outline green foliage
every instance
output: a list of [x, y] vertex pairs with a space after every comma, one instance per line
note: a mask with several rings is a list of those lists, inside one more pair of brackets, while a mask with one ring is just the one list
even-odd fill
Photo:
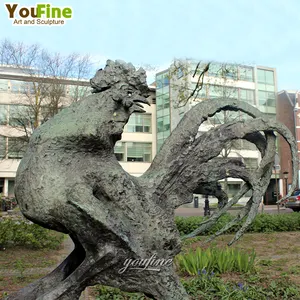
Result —
[[[257, 233], [272, 232], [292, 231], [296, 231], [300, 230], [300, 214], [296, 212], [295, 213], [283, 214], [258, 214], [253, 222], [248, 229], [247, 232]], [[176, 217], [175, 220], [178, 229], [181, 235], [189, 234], [194, 230], [199, 227], [200, 224], [205, 218], [201, 216], [195, 217]], [[235, 217], [229, 214], [224, 214], [218, 221], [210, 230], [201, 235], [210, 235], [215, 233], [222, 228], [230, 221]], [[232, 233], [236, 232], [241, 225], [237, 225], [229, 229], [226, 233]]]
[[23, 246], [36, 249], [41, 249], [45, 248], [52, 249], [57, 249], [61, 244], [65, 235], [44, 228], [40, 226], [24, 220], [12, 220], [8, 219], [0, 222], [0, 244], [6, 247], [11, 246]]
[[267, 299], [272, 300], [290, 299], [293, 300], [300, 299], [300, 292], [299, 288], [290, 282], [286, 281], [272, 281], [266, 289], [256, 284], [249, 285], [242, 283], [226, 283], [221, 279], [210, 274], [201, 274], [201, 276], [188, 280], [181, 280], [186, 290], [191, 297], [191, 299], [204, 300], [245, 300], [243, 299], [252, 300], [263, 300]]
[[[252, 283], [246, 283], [238, 282], [240, 283], [225, 282], [220, 278], [214, 275], [213, 273], [201, 272], [199, 276], [193, 278], [188, 280], [181, 280], [191, 300], [266, 300], [264, 299], [273, 300], [295, 300], [300, 299], [300, 292], [299, 288], [287, 280], [285, 281], [272, 281], [265, 287], [259, 285], [256, 281]], [[97, 291], [98, 295], [95, 300], [146, 300], [148, 298], [138, 293], [128, 293], [122, 292], [118, 289], [101, 286], [97, 286]]]
[[222, 249], [214, 248], [210, 248], [204, 249], [198, 248], [195, 250], [189, 250], [188, 252], [180, 254], [176, 256], [175, 262], [178, 268], [182, 273], [186, 273], [189, 275], [196, 275], [205, 270], [205, 272], [217, 272], [217, 273], [234, 272], [232, 271], [248, 273], [254, 269], [254, 262], [256, 256], [254, 250], [250, 255], [236, 248], [228, 248]]
[[297, 213], [283, 214], [273, 214], [275, 215], [267, 214], [259, 214], [251, 225], [249, 229], [250, 232], [272, 232], [291, 231], [295, 231], [300, 230], [300, 214], [296, 212]]

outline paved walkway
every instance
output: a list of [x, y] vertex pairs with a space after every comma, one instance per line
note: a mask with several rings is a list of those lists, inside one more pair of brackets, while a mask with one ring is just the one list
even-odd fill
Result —
[[[181, 207], [175, 210], [175, 215], [178, 216], [188, 217], [189, 216], [203, 216], [204, 214], [204, 208], [203, 206], [199, 206], [199, 208], [187, 207]], [[262, 211], [262, 207], [260, 207], [259, 212], [260, 213], [262, 212], [270, 214], [277, 214], [278, 212], [277, 205], [264, 205], [263, 209]], [[279, 213], [291, 213], [294, 212], [290, 209], [284, 207], [280, 207], [279, 209]], [[236, 214], [240, 211], [236, 209], [234, 210], [230, 210], [229, 212], [233, 214]], [[212, 210], [211, 213], [212, 215]]]

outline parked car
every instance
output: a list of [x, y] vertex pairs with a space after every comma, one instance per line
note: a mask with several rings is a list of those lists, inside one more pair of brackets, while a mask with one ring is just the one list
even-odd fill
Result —
[[285, 207], [287, 208], [290, 208], [294, 211], [300, 211], [300, 190], [295, 190], [292, 195], [292, 196], [289, 197], [285, 203]]

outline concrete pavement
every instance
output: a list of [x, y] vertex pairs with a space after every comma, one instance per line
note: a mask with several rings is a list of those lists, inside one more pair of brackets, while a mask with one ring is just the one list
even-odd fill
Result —
[[[175, 215], [178, 216], [186, 216], [184, 217], [191, 216], [203, 216], [204, 214], [204, 208], [203, 206], [199, 206], [199, 208], [195, 208], [179, 207], [179, 208], [175, 210]], [[261, 206], [260, 205], [259, 212], [259, 213], [263, 213], [262, 212], [270, 214], [277, 214], [278, 212], [277, 205], [264, 205], [263, 210]], [[290, 209], [283, 207], [279, 207], [279, 212], [280, 214], [285, 213], [291, 213], [294, 212]], [[235, 209], [233, 210], [229, 210], [229, 213], [236, 215], [239, 211], [240, 210]], [[212, 215], [213, 211], [211, 211]]]

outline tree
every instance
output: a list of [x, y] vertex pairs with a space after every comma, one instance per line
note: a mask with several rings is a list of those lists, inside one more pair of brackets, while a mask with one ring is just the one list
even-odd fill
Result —
[[[94, 94], [67, 108], [35, 130], [31, 138], [31, 151], [26, 153], [19, 167], [16, 179], [16, 196], [20, 209], [27, 218], [42, 226], [69, 234], [75, 245], [73, 252], [53, 272], [8, 298], [16, 300], [25, 299], [76, 300], [87, 286], [98, 284], [113, 286], [129, 292], [143, 292], [152, 299], [177, 300], [189, 299], [171, 263], [160, 265], [160, 273], [147, 268], [137, 273], [137, 264], [144, 266], [154, 254], [160, 261], [171, 260], [181, 251], [181, 241], [174, 219], [174, 210], [181, 205], [191, 202], [193, 191], [230, 176], [243, 179], [245, 183], [240, 192], [220, 210], [187, 237], [193, 236], [212, 226], [220, 217], [248, 191], [252, 189], [252, 197], [234, 220], [219, 231], [217, 235], [239, 222], [245, 221], [231, 242], [237, 241], [249, 226], [257, 213], [261, 199], [270, 181], [275, 154], [275, 131], [279, 132], [290, 145], [293, 159], [293, 180], [291, 191], [296, 187], [298, 169], [296, 140], [285, 126], [265, 118], [259, 110], [248, 104], [230, 99], [217, 99], [201, 102], [188, 111], [164, 144], [147, 171], [140, 177], [131, 176], [122, 169], [114, 154], [115, 143], [120, 140], [123, 129], [132, 112], [144, 112], [142, 104], [147, 104], [148, 89], [144, 70], [137, 70], [130, 64], [108, 61], [104, 70], [99, 70], [91, 81]], [[237, 139], [244, 139], [255, 144], [261, 153], [262, 159], [255, 173], [249, 172], [243, 163], [233, 158], [218, 157], [226, 142]], [[254, 119], [247, 122], [237, 121], [221, 125], [198, 136], [198, 128], [207, 118], [224, 109], [245, 112]], [[135, 262], [124, 272], [120, 272], [128, 263], [128, 259]]]
[[14, 104], [18, 104], [18, 106], [10, 106], [10, 111], [5, 112], [10, 115], [9, 125], [15, 129], [14, 132], [19, 139], [24, 142], [25, 147], [32, 133], [39, 125], [55, 115], [66, 105], [77, 101], [88, 94], [89, 90], [89, 84], [86, 78], [90, 75], [92, 63], [89, 55], [82, 56], [75, 53], [68, 55], [63, 55], [59, 53], [51, 53], [37, 44], [29, 45], [19, 42], [12, 42], [8, 40], [3, 40], [0, 44], [0, 63], [4, 66], [10, 66], [16, 75], [20, 75], [20, 81], [13, 81], [10, 92], [14, 93]]

